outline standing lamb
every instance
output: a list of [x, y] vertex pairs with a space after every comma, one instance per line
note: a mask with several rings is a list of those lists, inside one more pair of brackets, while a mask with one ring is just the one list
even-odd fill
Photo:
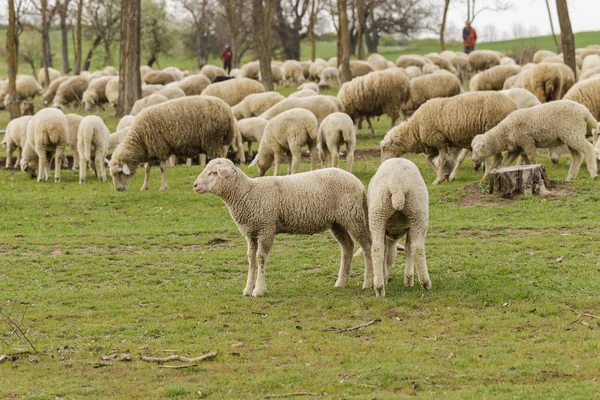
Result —
[[73, 153], [73, 163], [72, 170], [76, 170], [79, 168], [79, 164], [78, 139], [78, 134], [79, 126], [83, 118], [83, 117], [79, 115], [74, 113], [64, 115], [67, 120], [67, 144], [71, 149]]
[[334, 102], [326, 96], [315, 96], [295, 98], [288, 98], [279, 102], [259, 116], [266, 119], [271, 119], [285, 111], [297, 108], [302, 108], [311, 111], [317, 119], [320, 124], [326, 116], [338, 111], [338, 108]]
[[6, 151], [6, 168], [11, 168], [12, 160], [12, 155], [15, 150], [18, 150], [18, 155], [14, 165], [15, 169], [20, 163], [20, 161], [27, 136], [27, 127], [33, 116], [24, 116], [12, 120], [7, 125], [4, 139], [2, 143], [5, 147]]
[[[362, 182], [350, 173], [337, 169], [327, 169], [280, 177], [250, 178], [230, 161], [226, 159], [217, 159], [210, 162], [194, 183], [194, 191], [199, 194], [212, 193], [220, 197], [227, 207], [240, 232], [246, 239], [248, 246], [247, 254], [249, 263], [248, 278], [243, 294], [256, 297], [263, 296], [266, 290], [265, 273], [267, 259], [276, 234], [280, 233], [297, 234], [313, 234], [330, 230], [342, 248], [342, 254], [336, 287], [343, 287], [349, 279], [354, 245], [353, 239], [359, 242], [365, 254], [365, 280], [362, 288], [373, 287], [373, 270], [371, 262], [371, 241], [368, 229], [368, 212], [366, 195]], [[376, 296], [384, 294], [383, 282], [375, 282]]]
[[172, 155], [190, 158], [202, 153], [212, 158], [224, 156], [235, 135], [236, 123], [230, 107], [220, 99], [206, 96], [188, 96], [183, 98], [172, 100], [158, 107], [151, 107], [141, 112], [136, 118], [127, 137], [115, 150], [110, 161], [110, 171], [116, 190], [123, 191], [127, 189], [140, 163], [147, 162], [145, 180], [141, 190], [148, 190], [151, 162], [160, 161], [162, 180], [161, 190], [167, 190], [166, 173], [166, 160]]
[[248, 146], [248, 156], [250, 159], [253, 157], [252, 144], [253, 142], [260, 143], [266, 126], [269, 121], [263, 118], [257, 117], [251, 117], [253, 118], [248, 118], [238, 121], [238, 127], [243, 141], [247, 142]]
[[586, 160], [586, 165], [592, 179], [597, 179], [597, 166], [595, 154], [593, 147], [586, 139], [586, 134], [591, 134], [598, 129], [598, 124], [587, 108], [575, 102], [568, 100], [557, 101], [515, 111], [498, 125], [481, 135], [474, 137], [472, 141], [473, 155], [473, 160], [477, 161], [494, 156], [494, 162], [490, 170], [498, 166], [502, 158], [502, 152], [509, 151], [506, 163], [510, 164], [521, 152], [526, 164], [536, 164], [537, 148], [542, 147], [553, 147], [563, 144], [567, 145], [572, 155], [572, 159], [566, 181], [570, 181], [576, 178], [584, 156]]
[[285, 99], [283, 95], [277, 92], [266, 92], [264, 93], [251, 94], [247, 96], [238, 104], [232, 107], [235, 117], [239, 120], [246, 118], [257, 117], [279, 102]]
[[265, 92], [263, 84], [257, 81], [247, 78], [236, 78], [221, 82], [213, 83], [203, 90], [202, 95], [207, 96], [214, 96], [223, 100], [232, 107], [239, 103], [247, 96], [251, 94]]
[[27, 140], [23, 149], [21, 160], [20, 159], [21, 170], [28, 173], [31, 178], [36, 177], [36, 169], [38, 170], [37, 175], [38, 182], [49, 179], [49, 173], [51, 154], [54, 153], [55, 165], [55, 183], [60, 182], [60, 175], [68, 128], [65, 116], [61, 110], [54, 108], [46, 108], [38, 111], [27, 126]]
[[88, 165], [95, 173], [100, 182], [106, 181], [105, 160], [108, 153], [109, 141], [109, 131], [101, 118], [97, 116], [85, 116], [82, 120], [79, 126], [77, 137], [77, 145], [79, 156], [79, 184], [84, 183], [87, 177], [87, 173]]
[[411, 161], [401, 158], [393, 158], [383, 162], [369, 183], [368, 191], [369, 224], [372, 241], [372, 259], [375, 282], [387, 282], [390, 275], [390, 270], [396, 259], [396, 249], [398, 240], [406, 236], [405, 246], [406, 264], [404, 274], [404, 286], [414, 286], [414, 269], [416, 269], [419, 281], [425, 289], [431, 289], [431, 282], [427, 268], [425, 252], [425, 241], [428, 225], [428, 192], [424, 181], [416, 165]]
[[352, 120], [347, 114], [338, 112], [330, 115], [324, 119], [319, 128], [317, 138], [317, 148], [324, 167], [338, 167], [339, 155], [340, 147], [345, 144], [346, 148], [346, 171], [351, 172], [354, 159], [354, 153], [356, 142], [356, 131]]

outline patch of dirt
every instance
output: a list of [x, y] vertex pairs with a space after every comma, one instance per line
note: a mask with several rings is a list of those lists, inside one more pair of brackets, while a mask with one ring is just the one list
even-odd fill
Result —
[[228, 242], [229, 240], [224, 239], [216, 237], [212, 239], [207, 242], [207, 245], [211, 246], [220, 244]]
[[379, 149], [360, 149], [355, 150], [355, 159], [366, 158], [380, 158], [381, 156], [381, 150]]

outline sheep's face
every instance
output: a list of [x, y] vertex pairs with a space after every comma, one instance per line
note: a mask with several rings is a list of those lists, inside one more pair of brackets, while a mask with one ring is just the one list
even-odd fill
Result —
[[109, 164], [110, 171], [113, 181], [114, 186], [117, 191], [125, 191], [128, 187], [134, 174], [134, 171], [131, 171], [130, 167], [125, 163], [120, 162], [115, 160], [111, 160]]
[[227, 159], [219, 158], [220, 159], [215, 159], [209, 162], [202, 173], [197, 178], [194, 183], [193, 188], [197, 194], [212, 193], [219, 195], [221, 191], [220, 190], [221, 184], [223, 184], [236, 173], [235, 165]]
[[20, 165], [21, 169], [22, 172], [26, 172], [29, 176], [32, 179], [37, 177], [37, 170], [38, 164], [35, 160], [31, 159], [31, 160], [26, 157], [22, 157], [20, 161]]
[[407, 123], [403, 123], [393, 128], [388, 132], [384, 138], [380, 143], [382, 162], [389, 158], [395, 157], [399, 157], [409, 152], [409, 150], [405, 142], [404, 134], [408, 129]]
[[479, 163], [484, 160], [485, 157], [487, 157], [486, 152], [486, 146], [485, 140], [483, 135], [476, 135], [472, 141], [471, 145], [472, 147], [472, 159], [474, 163]]

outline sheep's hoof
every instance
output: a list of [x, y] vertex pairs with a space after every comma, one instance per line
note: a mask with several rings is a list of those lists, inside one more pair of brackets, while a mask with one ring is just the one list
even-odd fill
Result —
[[243, 296], [251, 296], [253, 293], [253, 288], [249, 287], [246, 287], [243, 292]]
[[423, 288], [426, 290], [430, 290], [432, 287], [431, 281], [429, 280], [425, 281], [427, 282], [421, 283]]
[[597, 174], [596, 176], [593, 176], [592, 178], [593, 180], [597, 180], [598, 178]]
[[145, 191], [149, 189], [149, 187], [148, 186], [144, 186], [139, 190], [141, 191]]
[[413, 287], [414, 285], [414, 276], [412, 275], [408, 276], [405, 276], [404, 279], [404, 286], [409, 287]]
[[363, 284], [362, 288], [363, 290], [372, 288], [373, 286], [372, 280], [368, 281], [365, 281]]
[[160, 191], [164, 191], [168, 189], [168, 186], [161, 186], [160, 189]]
[[385, 297], [385, 287], [383, 286], [379, 287], [376, 287], [375, 289], [375, 293], [376, 297]]
[[80, 179], [79, 184], [82, 184], [86, 181], [82, 180], [81, 180]]
[[339, 279], [339, 277], [334, 286], [338, 288], [341, 288], [345, 286], [347, 281], [348, 280]]
[[435, 182], [432, 182], [432, 185], [437, 185], [441, 182], [440, 181], [436, 179], [436, 180], [433, 181]]
[[261, 289], [255, 288], [252, 293], [252, 296], [255, 297], [260, 297], [264, 296], [265, 290], [266, 289]]

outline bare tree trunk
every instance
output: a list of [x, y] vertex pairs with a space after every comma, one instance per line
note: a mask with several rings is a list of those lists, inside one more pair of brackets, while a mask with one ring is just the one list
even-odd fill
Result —
[[309, 24], [308, 31], [311, 47], [311, 61], [314, 62], [316, 58], [316, 45], [315, 40], [314, 29], [316, 17], [316, 4], [315, 4], [317, 0], [311, 0], [311, 4]]
[[7, 104], [11, 119], [18, 118], [20, 115], [20, 109], [17, 97], [16, 84], [16, 80], [18, 69], [18, 36], [16, 30], [16, 17], [14, 0], [8, 0], [8, 11], [9, 17], [6, 42], [8, 70], [8, 83], [9, 87], [8, 92], [8, 104]]
[[549, 0], [545, 0], [545, 1], [547, 8], [548, 14], [551, 30], [552, 36], [555, 44], [556, 50], [556, 52], [559, 52], [560, 47], [556, 36], [553, 23], [550, 6], [549, 4]]
[[449, 6], [450, 0], [445, 0], [444, 10], [443, 13], [443, 17], [440, 30], [440, 51], [444, 51], [445, 49], [445, 41], [444, 37], [448, 10]]
[[561, 31], [561, 37], [562, 51], [564, 59], [564, 63], [570, 67], [573, 71], [575, 76], [575, 80], [577, 80], [577, 75], [575, 53], [575, 44], [566, 0], [556, 0], [558, 14]]
[[83, 0], [78, 0], [77, 16], [76, 37], [75, 60], [75, 67], [74, 74], [79, 75], [81, 71], [82, 51], [82, 18]]
[[358, 56], [357, 56], [359, 60], [364, 60], [365, 56], [364, 51], [364, 37], [366, 29], [366, 20], [364, 0], [356, 0], [357, 11], [358, 17], [357, 42], [358, 50]]
[[140, 46], [141, 26], [140, 22], [141, 8], [141, 0], [121, 0], [121, 29], [120, 62], [119, 97], [116, 116], [119, 117], [129, 114], [134, 104], [141, 96], [140, 55]]
[[341, 52], [341, 62], [342, 68], [341, 83], [343, 83], [351, 80], [349, 60], [350, 54], [350, 42], [348, 33], [348, 29], [347, 4], [347, 0], [338, 0], [339, 31], [338, 32], [340, 42]]
[[49, 85], [50, 81], [48, 67], [49, 69], [49, 37], [48, 39], [49, 31], [49, 23], [47, 15], [47, 0], [41, 0], [40, 7], [41, 7], [42, 29], [42, 66], [44, 70], [46, 85]]
[[69, 28], [67, 20], [68, 14], [68, 7], [71, 0], [64, 0], [62, 4], [57, 2], [58, 11], [59, 15], [61, 32], [62, 40], [62, 58], [63, 72], [67, 75], [70, 71], [68, 51], [68, 36]]
[[274, 89], [271, 67], [271, 35], [273, 4], [273, 0], [265, 0], [263, 5], [263, 0], [253, 0], [252, 14], [254, 31], [255, 43], [259, 59], [261, 79], [266, 91], [273, 91]]

